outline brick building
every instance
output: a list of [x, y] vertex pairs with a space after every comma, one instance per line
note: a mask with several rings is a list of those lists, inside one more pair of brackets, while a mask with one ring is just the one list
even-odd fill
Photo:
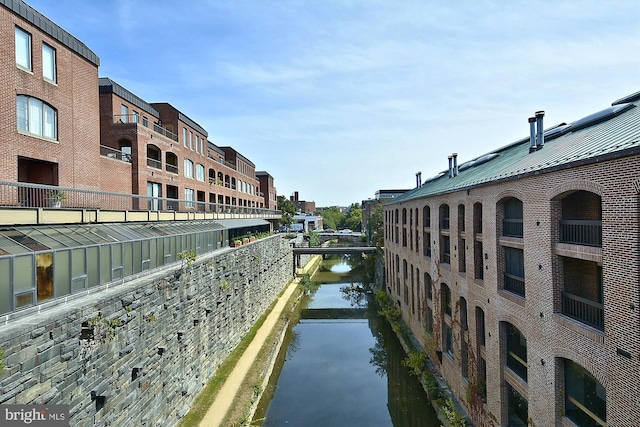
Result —
[[[92, 190], [153, 197], [158, 199], [132, 199], [124, 208], [137, 210], [198, 211], [231, 211], [245, 213], [265, 206], [254, 163], [231, 147], [218, 147], [209, 140], [207, 130], [169, 103], [148, 103], [109, 78], [98, 78], [99, 58], [80, 41], [21, 0], [0, 0], [0, 29], [2, 65], [0, 69], [1, 109], [0, 139], [3, 143], [3, 157], [0, 164], [0, 181], [62, 187], [68, 189]], [[54, 188], [30, 186], [3, 195], [0, 204], [27, 207], [48, 207]], [[103, 207], [76, 195], [61, 207]]]
[[274, 185], [274, 178], [268, 172], [264, 171], [257, 171], [256, 176], [259, 181], [261, 194], [263, 198], [263, 204], [266, 209], [277, 210], [277, 193], [276, 189]]
[[395, 198], [409, 190], [405, 189], [403, 190], [377, 190], [375, 193], [375, 198], [371, 199], [363, 200], [361, 204], [362, 212], [362, 231], [366, 234], [367, 244], [371, 244], [371, 240], [370, 231], [368, 225], [369, 218], [375, 207]]
[[[97, 177], [100, 171], [99, 155], [98, 74], [99, 58], [81, 42], [25, 3], [17, 0], [0, 0], [0, 106], [0, 137], [3, 153], [0, 163], [0, 180], [97, 189], [101, 188]], [[47, 202], [22, 191], [13, 204], [25, 206], [45, 206]]]
[[[100, 78], [100, 109], [101, 155], [111, 160], [114, 167], [129, 167], [129, 172], [105, 184], [103, 188], [112, 191], [123, 191], [160, 198], [151, 202], [150, 209], [187, 209], [208, 210], [206, 203], [253, 208], [262, 208], [265, 202], [259, 195], [259, 182], [255, 174], [255, 165], [231, 147], [217, 147], [209, 140], [207, 131], [186, 115], [168, 103], [148, 103], [109, 78]], [[184, 206], [161, 198], [185, 200]]]
[[316, 212], [316, 208], [315, 201], [305, 201], [299, 199], [299, 192], [295, 191], [291, 197], [290, 195], [290, 201], [296, 204], [298, 212], [302, 214], [312, 214]]
[[542, 111], [529, 120], [531, 136], [459, 165], [456, 153], [449, 157], [449, 168], [385, 205], [385, 270], [387, 291], [401, 308], [403, 318], [435, 362], [453, 392], [472, 417], [475, 425], [597, 426], [637, 426], [640, 415], [640, 249], [640, 92], [614, 102], [611, 107], [569, 124], [564, 123], [544, 130]]

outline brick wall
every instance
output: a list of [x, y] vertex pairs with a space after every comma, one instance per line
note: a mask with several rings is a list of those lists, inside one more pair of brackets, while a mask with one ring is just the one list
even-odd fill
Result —
[[[450, 235], [465, 237], [465, 247], [455, 247], [451, 239], [451, 265], [439, 263], [440, 246], [436, 237], [431, 258], [424, 256], [422, 246], [419, 253], [395, 243], [394, 228], [386, 224], [387, 289], [391, 288], [392, 298], [401, 302], [404, 319], [417, 337], [427, 344], [424, 323], [411, 313], [412, 300], [405, 304], [402, 298], [397, 298], [394, 284], [397, 279], [395, 256], [432, 277], [436, 294], [433, 301], [427, 301], [424, 291], [414, 293], [421, 297], [420, 306], [432, 308], [436, 324], [441, 314], [436, 295], [445, 282], [451, 290], [453, 303], [465, 297], [469, 313], [475, 313], [478, 306], [485, 314], [487, 377], [487, 406], [467, 401], [467, 390], [475, 375], [473, 366], [469, 382], [461, 376], [461, 332], [459, 323], [453, 321], [454, 334], [453, 357], [444, 356], [440, 368], [452, 390], [473, 414], [476, 425], [507, 425], [505, 381], [509, 381], [528, 401], [528, 414], [535, 425], [560, 425], [564, 409], [563, 359], [573, 360], [592, 374], [606, 388], [607, 422], [610, 426], [634, 425], [640, 412], [640, 383], [629, 378], [640, 378], [640, 299], [639, 250], [640, 180], [637, 172], [640, 168], [640, 157], [636, 156], [483, 186], [439, 196], [388, 205], [385, 209], [385, 221], [395, 221], [396, 210], [419, 208], [418, 224], [422, 224], [423, 206], [431, 208], [431, 234], [438, 232], [440, 206], [445, 203], [451, 208]], [[602, 265], [604, 286], [604, 333], [561, 314], [560, 293], [583, 281], [595, 281], [598, 265]], [[558, 243], [558, 221], [577, 217], [584, 219], [602, 219], [602, 249]], [[527, 340], [528, 382], [520, 383], [503, 367], [505, 359], [503, 335], [500, 331], [506, 321], [520, 330]], [[502, 283], [504, 246], [521, 247], [524, 252], [526, 299], [500, 289]], [[507, 197], [515, 197], [523, 202], [523, 239], [501, 237], [502, 202]], [[475, 315], [469, 315], [469, 348], [477, 352]], [[468, 230], [477, 230], [476, 202], [482, 205], [482, 234], [469, 235]], [[474, 280], [473, 268], [477, 268], [480, 255], [485, 267], [483, 280]], [[456, 205], [465, 205], [465, 222], [466, 232], [462, 233]], [[464, 249], [467, 274], [459, 270], [458, 257]], [[483, 254], [474, 253], [473, 240], [483, 242]], [[478, 354], [470, 354], [470, 360], [478, 360]], [[438, 346], [442, 349], [442, 337], [438, 336]]]
[[[58, 164], [57, 184], [63, 186], [99, 189], [99, 165], [96, 161], [99, 154], [98, 75], [97, 66], [91, 63], [5, 8], [0, 6], [0, 87], [0, 139], [3, 145], [3, 155], [0, 161], [0, 180], [18, 181], [18, 157], [41, 160]], [[42, 100], [57, 110], [57, 141], [17, 132], [16, 95], [26, 95]], [[31, 34], [32, 71], [22, 70], [15, 64], [15, 26]], [[57, 83], [52, 83], [42, 77], [42, 43], [46, 43], [56, 49]]]

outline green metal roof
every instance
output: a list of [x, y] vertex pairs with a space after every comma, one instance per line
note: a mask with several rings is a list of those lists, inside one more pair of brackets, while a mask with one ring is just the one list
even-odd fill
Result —
[[541, 174], [564, 168], [606, 160], [612, 158], [631, 156], [640, 154], [640, 110], [638, 97], [629, 95], [626, 99], [632, 99], [636, 102], [618, 104], [567, 125], [563, 123], [545, 130], [545, 143], [543, 149], [529, 153], [530, 138], [528, 137], [459, 165], [458, 176], [449, 177], [449, 171], [445, 170], [424, 182], [422, 186], [415, 188], [388, 202], [389, 205], [494, 183], [498, 181], [520, 178], [530, 174]]

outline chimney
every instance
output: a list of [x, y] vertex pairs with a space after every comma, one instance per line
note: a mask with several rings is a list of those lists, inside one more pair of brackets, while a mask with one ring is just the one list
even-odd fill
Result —
[[417, 188], [421, 187], [421, 173], [420, 171], [416, 173], [416, 186]]
[[457, 176], [458, 172], [457, 157], [458, 154], [457, 153], [453, 153], [452, 155], [453, 159], [453, 176]]
[[530, 146], [529, 151], [530, 153], [536, 151], [536, 133], [535, 128], [536, 118], [531, 116], [528, 120], [530, 127]]
[[537, 121], [536, 125], [537, 129], [537, 137], [536, 142], [537, 148], [538, 150], [543, 148], [544, 144], [544, 137], [543, 118], [546, 112], [542, 111], [537, 111], [535, 114]]
[[452, 155], [448, 156], [449, 166], [449, 178], [453, 177], [452, 159]]

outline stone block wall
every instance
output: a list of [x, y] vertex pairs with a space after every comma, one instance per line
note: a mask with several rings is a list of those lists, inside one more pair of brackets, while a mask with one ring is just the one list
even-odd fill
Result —
[[0, 349], [4, 350], [3, 361], [5, 366], [0, 373], [0, 404], [69, 404], [71, 426], [173, 426], [185, 415], [193, 401], [224, 360], [292, 278], [292, 252], [288, 243], [277, 235], [234, 249], [226, 249], [197, 259], [195, 263], [154, 272], [140, 278], [90, 294], [83, 298], [0, 327]]

